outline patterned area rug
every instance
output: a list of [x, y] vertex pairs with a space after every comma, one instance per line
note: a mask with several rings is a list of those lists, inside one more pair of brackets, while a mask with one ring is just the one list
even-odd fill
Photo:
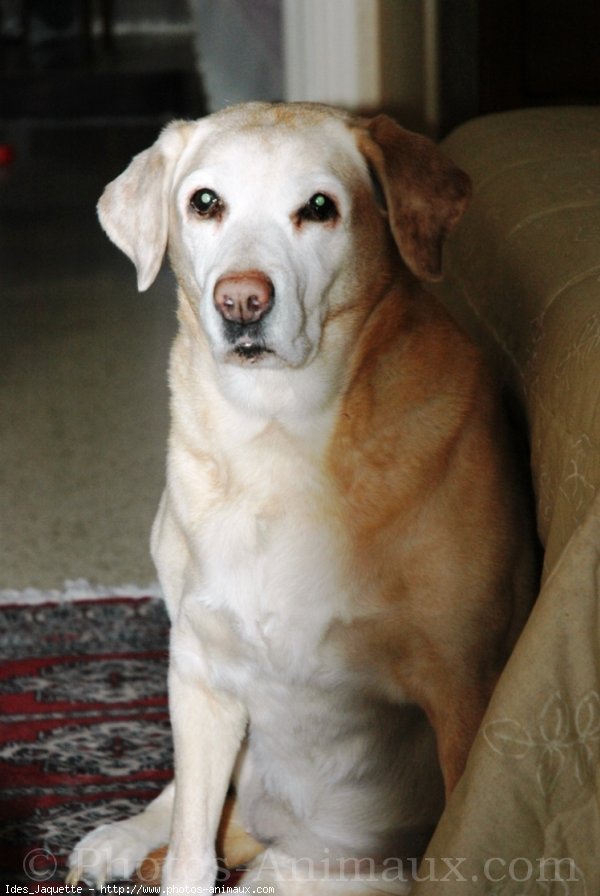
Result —
[[0, 883], [28, 883], [33, 893], [38, 885], [63, 881], [67, 856], [78, 838], [99, 824], [131, 815], [153, 798], [171, 777], [172, 754], [166, 695], [168, 621], [162, 601], [156, 598], [122, 598], [0, 606]]

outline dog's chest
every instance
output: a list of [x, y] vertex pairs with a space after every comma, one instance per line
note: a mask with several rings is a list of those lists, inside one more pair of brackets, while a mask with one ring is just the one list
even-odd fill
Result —
[[327, 634], [333, 623], [350, 616], [351, 588], [348, 582], [347, 546], [331, 484], [314, 462], [298, 453], [272, 448], [268, 451], [248, 448], [243, 457], [229, 465], [225, 492], [198, 524], [195, 541], [200, 584], [194, 600], [203, 616], [212, 614], [215, 627], [199, 628], [202, 651], [224, 675], [228, 669], [234, 678], [253, 670], [252, 674], [310, 676], [331, 666], [331, 651], [327, 644]]

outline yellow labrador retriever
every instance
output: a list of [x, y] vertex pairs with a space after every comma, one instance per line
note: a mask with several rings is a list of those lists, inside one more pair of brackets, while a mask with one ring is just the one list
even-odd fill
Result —
[[215, 838], [228, 788], [236, 768], [237, 822], [268, 850], [251, 863], [244, 882], [277, 883], [278, 894], [404, 892], [447, 797], [457, 783], [494, 684], [526, 617], [535, 583], [529, 524], [499, 406], [479, 353], [419, 283], [440, 277], [442, 243], [468, 204], [469, 180], [426, 139], [406, 131], [384, 116], [362, 120], [317, 104], [255, 104], [236, 106], [196, 122], [174, 122], [105, 189], [98, 210], [109, 237], [134, 261], [141, 291], [152, 284], [167, 248], [179, 288], [179, 331], [171, 355], [172, 418], [166, 488], [153, 529], [152, 549], [172, 623], [169, 686], [175, 753], [175, 783], [136, 817], [93, 831], [73, 851], [70, 877], [97, 881], [129, 875], [151, 849], [170, 842], [162, 878], [166, 892], [211, 890], [216, 874]]

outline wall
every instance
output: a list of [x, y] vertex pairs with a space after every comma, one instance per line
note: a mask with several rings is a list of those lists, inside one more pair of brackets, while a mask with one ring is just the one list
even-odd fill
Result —
[[389, 110], [409, 126], [432, 132], [437, 126], [437, 0], [283, 0], [283, 25], [286, 99], [305, 99], [330, 103], [361, 111]]

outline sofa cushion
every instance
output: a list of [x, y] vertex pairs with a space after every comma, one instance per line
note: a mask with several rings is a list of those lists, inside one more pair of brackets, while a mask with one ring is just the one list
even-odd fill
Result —
[[[466, 770], [450, 799], [429, 847], [413, 896], [440, 896], [439, 880], [445, 880], [444, 896], [471, 894], [600, 894], [600, 786], [600, 503], [599, 480], [600, 285], [600, 110], [576, 108], [510, 112], [482, 119], [463, 126], [445, 142], [445, 150], [474, 176], [474, 203], [448, 248], [445, 283], [440, 293], [458, 318], [486, 345], [499, 371], [521, 404], [531, 429], [540, 534], [547, 545], [544, 583], [530, 617], [497, 686], [469, 756]], [[450, 857], [456, 857], [456, 874], [443, 874]]]
[[572, 107], [512, 111], [479, 118], [460, 127], [443, 142], [442, 149], [471, 175], [474, 185], [473, 203], [446, 250], [444, 282], [435, 290], [452, 312], [483, 345], [524, 409], [529, 428], [539, 533], [546, 550], [546, 573], [552, 568], [574, 530], [590, 509], [600, 478], [600, 108]]

